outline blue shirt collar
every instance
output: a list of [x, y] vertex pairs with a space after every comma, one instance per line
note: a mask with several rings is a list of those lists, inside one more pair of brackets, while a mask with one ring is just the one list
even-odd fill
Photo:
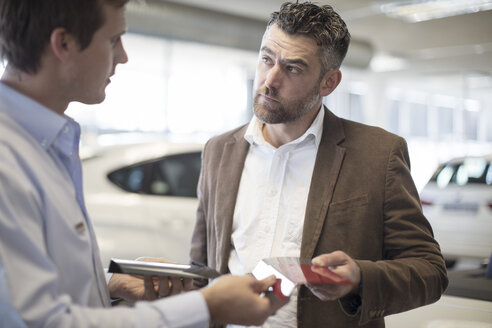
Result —
[[72, 119], [67, 116], [58, 114], [30, 98], [15, 90], [3, 83], [0, 83], [0, 98], [3, 103], [2, 110], [6, 112], [9, 116], [35, 139], [45, 150], [54, 147], [67, 156], [71, 156], [74, 151], [74, 147], [78, 147], [78, 142], [80, 131], [80, 126]]

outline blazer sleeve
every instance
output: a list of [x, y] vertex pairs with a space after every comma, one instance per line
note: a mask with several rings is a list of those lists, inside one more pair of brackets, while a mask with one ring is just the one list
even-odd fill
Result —
[[439, 246], [433, 237], [432, 228], [422, 212], [419, 197], [410, 173], [409, 157], [406, 143], [403, 138], [398, 137], [393, 144], [388, 160], [385, 180], [383, 209], [384, 217], [384, 224], [383, 235], [384, 244], [382, 260], [376, 261], [358, 260], [357, 262], [361, 269], [362, 287], [362, 304], [360, 321], [361, 325], [373, 319], [380, 318], [384, 316], [409, 310], [424, 305], [436, 302], [447, 287], [448, 282], [444, 260], [441, 254]]

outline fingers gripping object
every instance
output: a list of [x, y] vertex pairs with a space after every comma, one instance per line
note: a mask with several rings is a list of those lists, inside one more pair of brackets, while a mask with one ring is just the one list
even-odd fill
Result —
[[277, 278], [275, 283], [271, 288], [271, 293], [281, 300], [287, 299], [289, 295], [283, 295], [281, 287], [282, 279]]
[[328, 268], [324, 267], [312, 266], [310, 260], [301, 259], [293, 257], [281, 257], [277, 258], [271, 258], [260, 261], [257, 266], [253, 269], [252, 274], [258, 279], [263, 279], [273, 274], [278, 279], [271, 289], [271, 293], [280, 299], [284, 299], [290, 296], [297, 285], [323, 285], [327, 284], [336, 285], [354, 285], [354, 283], [340, 276]]

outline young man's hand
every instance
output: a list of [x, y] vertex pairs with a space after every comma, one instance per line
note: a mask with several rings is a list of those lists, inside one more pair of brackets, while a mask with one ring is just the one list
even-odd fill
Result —
[[268, 298], [263, 293], [267, 292], [269, 288], [275, 284], [276, 278], [272, 276], [262, 280], [258, 280], [251, 275], [239, 276], [226, 275], [216, 280], [209, 286], [201, 290], [208, 306], [212, 322], [220, 324], [226, 323], [244, 325], [261, 325], [266, 319], [289, 301], [288, 298], [281, 300], [270, 294]]
[[[154, 300], [160, 298], [178, 294], [192, 289], [192, 278], [164, 277], [156, 277], [136, 275], [120, 274], [113, 274], [108, 284], [108, 288], [112, 298], [121, 298], [131, 304], [140, 300]], [[168, 261], [158, 258], [139, 258], [136, 260], [144, 261], [169, 263]]]

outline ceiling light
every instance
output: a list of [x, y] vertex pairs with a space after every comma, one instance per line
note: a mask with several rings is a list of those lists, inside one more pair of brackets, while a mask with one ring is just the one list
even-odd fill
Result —
[[412, 23], [453, 16], [478, 12], [492, 9], [492, 0], [414, 0], [410, 1], [401, 1], [385, 3], [379, 6], [380, 11], [391, 17], [403, 19]]
[[384, 53], [379, 53], [371, 59], [370, 67], [373, 72], [382, 72], [397, 71], [405, 69], [408, 65], [407, 61], [402, 58], [394, 56], [390, 54]]

